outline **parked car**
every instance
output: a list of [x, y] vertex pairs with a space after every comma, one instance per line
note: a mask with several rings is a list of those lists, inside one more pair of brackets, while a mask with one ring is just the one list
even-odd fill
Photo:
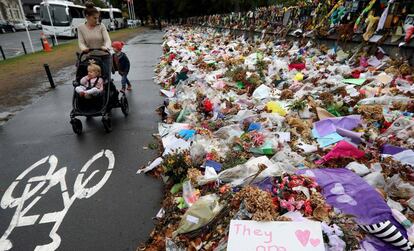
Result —
[[14, 24], [14, 28], [17, 30], [25, 30], [27, 25], [28, 30], [37, 29], [37, 25], [31, 22], [31, 21], [25, 20], [27, 21], [15, 21]]
[[12, 32], [16, 32], [16, 29], [15, 29], [13, 24], [8, 21], [2, 20], [0, 20], [0, 33]]
[[39, 21], [35, 21], [34, 24], [36, 24], [37, 29], [42, 29], [42, 25], [40, 19]]
[[135, 20], [129, 19], [127, 20], [128, 26], [129, 27], [136, 26], [140, 25], [140, 21], [139, 20]]

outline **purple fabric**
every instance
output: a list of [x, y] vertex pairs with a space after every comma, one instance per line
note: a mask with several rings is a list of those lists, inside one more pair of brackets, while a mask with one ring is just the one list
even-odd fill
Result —
[[[331, 169], [329, 168], [323, 168], [321, 169], [306, 169], [298, 170], [297, 173], [315, 177], [317, 183], [321, 186], [323, 194], [328, 204], [340, 209], [343, 213], [355, 216], [355, 220], [358, 224], [365, 225], [370, 225], [389, 220], [399, 229], [403, 236], [407, 238], [406, 229], [395, 220], [389, 207], [377, 191], [360, 177], [348, 169], [342, 168]], [[380, 251], [386, 251], [399, 250], [389, 244], [383, 242], [371, 235], [366, 241], [375, 247]], [[340, 186], [344, 189], [339, 189]]]
[[337, 133], [343, 137], [350, 138], [352, 142], [356, 144], [360, 144], [362, 140], [361, 137], [363, 133], [360, 133], [348, 130], [341, 128], [336, 128]]
[[361, 122], [361, 116], [359, 115], [350, 115], [348, 116], [331, 118], [327, 118], [316, 122], [315, 121], [314, 126], [320, 137], [321, 137], [325, 136], [334, 132], [336, 132], [337, 128], [343, 128], [341, 129], [351, 130], [357, 127]]
[[399, 147], [387, 144], [386, 144], [382, 147], [381, 152], [383, 154], [394, 155], [403, 151], [406, 150], [406, 149]]
[[272, 184], [273, 177], [268, 177], [262, 180], [263, 181], [255, 182], [253, 185], [264, 191], [271, 192], [272, 192], [273, 186], [273, 182]]
[[[360, 243], [363, 248], [364, 246], [364, 250], [369, 251], [401, 251], [401, 249], [395, 247], [387, 243], [382, 241], [376, 237], [372, 235], [367, 235], [362, 241], [361, 243]], [[371, 248], [373, 247], [374, 249]]]
[[[373, 224], [387, 220], [393, 217], [390, 209], [378, 192], [370, 185], [356, 174], [349, 170], [344, 168], [336, 168], [334, 169], [325, 168], [321, 169], [314, 169], [308, 170], [307, 175], [309, 171], [313, 173], [316, 178], [317, 182], [323, 189], [323, 193], [328, 203], [344, 212], [356, 216], [356, 221], [360, 224]], [[299, 173], [303, 174], [307, 171], [299, 170]], [[340, 203], [341, 200], [349, 201], [346, 203]], [[342, 185], [343, 189], [338, 188]], [[350, 198], [345, 196], [350, 196]]]

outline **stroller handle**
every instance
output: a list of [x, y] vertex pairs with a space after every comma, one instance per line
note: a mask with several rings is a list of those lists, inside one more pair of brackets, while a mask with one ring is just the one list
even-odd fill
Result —
[[95, 51], [101, 51], [107, 53], [107, 55], [111, 55], [110, 51], [109, 50], [97, 49], [90, 49], [86, 52], [82, 51], [79, 55], [78, 53], [80, 59], [81, 57], [82, 59], [82, 56], [88, 53]]

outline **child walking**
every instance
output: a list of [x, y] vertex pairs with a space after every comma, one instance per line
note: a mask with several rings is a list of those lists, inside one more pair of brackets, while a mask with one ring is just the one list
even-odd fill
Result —
[[122, 87], [121, 92], [125, 92], [125, 90], [126, 86], [128, 91], [132, 90], [132, 88], [130, 82], [127, 77], [130, 67], [130, 62], [126, 54], [122, 51], [125, 42], [115, 41], [111, 44], [115, 52], [113, 55], [113, 66], [112, 73], [115, 73], [116, 70], [122, 77], [121, 81]]
[[75, 88], [75, 90], [81, 97], [88, 98], [100, 95], [103, 91], [103, 79], [99, 76], [101, 76], [101, 69], [99, 65], [94, 64], [90, 64], [87, 69], [88, 71], [88, 75], [84, 76], [80, 81], [80, 85]]

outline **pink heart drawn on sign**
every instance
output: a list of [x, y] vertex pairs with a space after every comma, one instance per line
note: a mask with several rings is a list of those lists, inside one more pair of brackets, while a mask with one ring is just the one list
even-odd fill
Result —
[[303, 246], [305, 247], [307, 244], [309, 240], [310, 236], [310, 231], [308, 230], [303, 230], [305, 231], [299, 230], [298, 229], [295, 233], [296, 236], [299, 241], [302, 245]]
[[318, 246], [320, 243], [320, 239], [312, 239], [311, 237], [310, 242], [313, 247], [314, 247]]

